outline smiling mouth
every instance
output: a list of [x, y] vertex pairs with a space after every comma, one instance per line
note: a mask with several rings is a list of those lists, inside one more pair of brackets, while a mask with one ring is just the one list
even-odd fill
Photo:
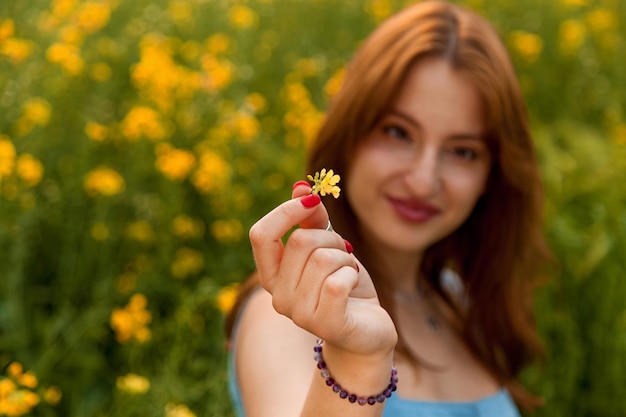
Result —
[[419, 223], [427, 221], [439, 214], [440, 210], [436, 207], [428, 203], [420, 201], [389, 198], [389, 201], [395, 212], [403, 219], [410, 222]]

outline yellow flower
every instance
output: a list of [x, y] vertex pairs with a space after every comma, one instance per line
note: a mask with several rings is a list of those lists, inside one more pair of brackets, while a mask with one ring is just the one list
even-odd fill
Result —
[[193, 21], [194, 14], [191, 2], [183, 0], [170, 0], [168, 7], [168, 13], [171, 17], [173, 21], [180, 25]]
[[16, 170], [17, 174], [25, 184], [27, 187], [33, 187], [40, 183], [44, 170], [42, 163], [38, 159], [27, 153], [26, 153], [19, 156], [16, 162]]
[[164, 125], [158, 112], [148, 107], [142, 106], [138, 106], [131, 109], [126, 115], [121, 124], [122, 133], [129, 141], [137, 141], [143, 137], [156, 141], [165, 138], [168, 132]]
[[38, 383], [38, 380], [36, 376], [31, 372], [26, 372], [18, 378], [19, 384], [27, 388], [33, 389], [37, 387]]
[[43, 397], [44, 399], [48, 404], [55, 405], [59, 403], [62, 397], [62, 393], [60, 389], [58, 387], [54, 386], [49, 386], [44, 392]]
[[345, 76], [346, 69], [343, 67], [336, 71], [333, 75], [326, 83], [324, 87], [324, 91], [327, 96], [332, 98], [338, 93], [343, 83]]
[[176, 255], [171, 267], [172, 274], [177, 278], [182, 279], [188, 276], [197, 274], [203, 270], [204, 266], [204, 258], [201, 252], [190, 248], [181, 248], [176, 253]]
[[112, 196], [121, 192], [125, 187], [125, 182], [122, 176], [115, 171], [107, 167], [98, 167], [87, 173], [84, 178], [84, 187], [88, 194], [93, 197], [98, 195], [107, 196]]
[[15, 26], [14, 21], [11, 19], [5, 19], [1, 21], [0, 22], [0, 42], [7, 39], [11, 38], [14, 34]]
[[572, 19], [563, 21], [559, 28], [559, 45], [561, 50], [566, 54], [575, 54], [584, 42], [586, 34], [586, 30], [584, 25], [580, 21]]
[[196, 164], [196, 158], [193, 153], [185, 150], [173, 148], [170, 144], [161, 144], [156, 149], [157, 158], [155, 162], [156, 168], [165, 176], [174, 181], [182, 181], [187, 177]]
[[264, 111], [267, 107], [267, 100], [261, 94], [257, 93], [252, 93], [246, 96], [245, 101], [246, 105], [255, 113], [259, 113]]
[[49, 62], [59, 65], [68, 75], [75, 76], [79, 75], [83, 70], [84, 66], [84, 62], [80, 54], [79, 48], [75, 45], [57, 42], [49, 47], [46, 52], [46, 57]]
[[147, 303], [146, 297], [142, 294], [134, 294], [131, 298], [126, 306], [122, 308], [118, 308], [114, 309], [111, 315], [110, 322], [111, 327], [114, 331], [116, 339], [121, 343], [126, 343], [134, 340], [140, 343], [144, 343], [150, 339], [151, 335], [150, 329], [146, 326], [151, 322], [152, 317], [150, 312], [146, 309]]
[[18, 378], [23, 375], [24, 370], [22, 365], [18, 362], [13, 362], [8, 366], [7, 371], [8, 375], [9, 375], [14, 378]]
[[174, 234], [178, 237], [182, 239], [186, 239], [201, 238], [204, 234], [204, 224], [201, 220], [192, 218], [186, 215], [177, 215], [172, 222], [172, 230]]
[[12, 173], [15, 162], [16, 151], [14, 146], [7, 136], [0, 135], [0, 181], [3, 177], [8, 176]]
[[85, 128], [85, 134], [92, 140], [96, 142], [100, 142], [104, 141], [108, 137], [109, 129], [105, 126], [95, 122], [90, 121], [86, 123]]
[[107, 64], [103, 62], [99, 62], [92, 65], [90, 70], [90, 74], [91, 78], [98, 82], [102, 82], [106, 81], [110, 79], [112, 75], [112, 71], [111, 67]]
[[41, 126], [45, 126], [48, 122], [50, 118], [51, 114], [51, 106], [46, 100], [39, 97], [35, 97], [30, 99], [25, 102], [22, 109], [23, 113], [22, 117], [26, 118], [30, 120], [36, 124]]
[[232, 219], [228, 220], [217, 220], [211, 224], [211, 230], [212, 234], [220, 243], [227, 243], [238, 242], [242, 238], [244, 230], [243, 226], [238, 219]]
[[231, 24], [237, 28], [241, 29], [245, 29], [253, 27], [258, 21], [258, 17], [256, 13], [251, 9], [245, 6], [241, 5], [235, 5], [229, 10], [228, 14]]
[[219, 310], [224, 314], [228, 314], [234, 305], [238, 292], [239, 284], [231, 284], [220, 289], [216, 297], [216, 304]]
[[201, 61], [202, 67], [207, 78], [206, 81], [206, 88], [210, 91], [219, 91], [230, 85], [234, 79], [235, 75], [235, 69], [233, 64], [227, 59], [219, 59], [212, 55], [205, 55]]
[[206, 150], [201, 154], [198, 166], [192, 177], [192, 184], [202, 193], [208, 193], [224, 189], [227, 186], [230, 179], [230, 167], [226, 161], [221, 156], [214, 152], [209, 150]]
[[143, 220], [138, 220], [128, 225], [126, 229], [126, 233], [129, 238], [138, 242], [149, 243], [155, 240], [156, 234], [152, 226], [147, 222]]
[[374, 17], [374, 19], [378, 22], [382, 21], [392, 13], [392, 6], [389, 0], [369, 0], [369, 2], [365, 5], [365, 9], [367, 13]]
[[127, 375], [118, 377], [116, 381], [116, 387], [120, 390], [132, 394], [142, 394], [147, 392], [150, 388], [150, 381], [146, 378], [136, 374], [132, 373], [128, 373]]
[[609, 10], [605, 8], [598, 8], [586, 14], [586, 18], [588, 25], [592, 31], [597, 32], [601, 32], [613, 29], [616, 25], [616, 18], [614, 13]]
[[93, 1], [89, 1], [82, 4], [74, 16], [79, 27], [87, 33], [94, 33], [107, 25], [110, 19], [111, 7], [105, 2], [101, 1], [97, 2]]
[[510, 40], [515, 51], [520, 55], [522, 59], [528, 63], [534, 63], [539, 56], [543, 48], [543, 41], [538, 35], [523, 31], [513, 31], [510, 35]]
[[206, 47], [209, 53], [215, 55], [226, 53], [230, 50], [232, 42], [230, 38], [226, 35], [222, 33], [216, 33], [208, 38], [206, 41]]
[[315, 176], [307, 175], [307, 177], [309, 180], [314, 182], [312, 192], [314, 194], [319, 194], [322, 196], [329, 195], [333, 195], [334, 198], [338, 198], [340, 193], [340, 187], [336, 185], [340, 180], [340, 176], [335, 174], [332, 169], [328, 170], [327, 172], [325, 168], [320, 172], [316, 172]]
[[95, 223], [91, 228], [90, 233], [92, 238], [97, 241], [102, 241], [106, 240], [109, 236], [109, 229], [105, 224], [101, 223]]
[[0, 55], [3, 55], [10, 59], [14, 64], [18, 64], [22, 62], [28, 58], [31, 54], [34, 48], [33, 42], [27, 40], [15, 38], [10, 38], [3, 41], [0, 39]]
[[182, 404], [178, 405], [172, 403], [168, 403], [165, 408], [165, 417], [197, 417], [194, 413], [189, 410], [189, 408]]

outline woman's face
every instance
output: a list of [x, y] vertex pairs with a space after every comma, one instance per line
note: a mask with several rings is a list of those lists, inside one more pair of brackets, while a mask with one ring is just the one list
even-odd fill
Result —
[[491, 157], [484, 139], [485, 131], [482, 102], [478, 92], [473, 85], [441, 58], [426, 58], [411, 68], [396, 101], [356, 150], [346, 185], [346, 195], [357, 216], [365, 238], [392, 251], [419, 254], [433, 244], [452, 233], [466, 220], [485, 188], [491, 165]]

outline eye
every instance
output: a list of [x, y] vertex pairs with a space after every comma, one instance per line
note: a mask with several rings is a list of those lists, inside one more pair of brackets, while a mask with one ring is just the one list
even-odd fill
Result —
[[403, 128], [399, 126], [395, 125], [389, 125], [387, 126], [383, 126], [383, 131], [387, 136], [403, 140], [410, 140], [410, 138], [408, 132]]
[[478, 158], [478, 152], [471, 148], [459, 146], [457, 147], [452, 148], [451, 152], [454, 156], [464, 160], [474, 160]]

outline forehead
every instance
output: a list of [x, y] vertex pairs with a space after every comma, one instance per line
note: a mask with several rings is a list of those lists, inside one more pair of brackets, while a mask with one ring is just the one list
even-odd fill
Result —
[[484, 104], [478, 89], [464, 73], [453, 68], [449, 62], [442, 58], [429, 57], [419, 61], [410, 68], [391, 107], [415, 119], [422, 127], [435, 129], [437, 131], [457, 131], [465, 133], [482, 134], [485, 130]]

